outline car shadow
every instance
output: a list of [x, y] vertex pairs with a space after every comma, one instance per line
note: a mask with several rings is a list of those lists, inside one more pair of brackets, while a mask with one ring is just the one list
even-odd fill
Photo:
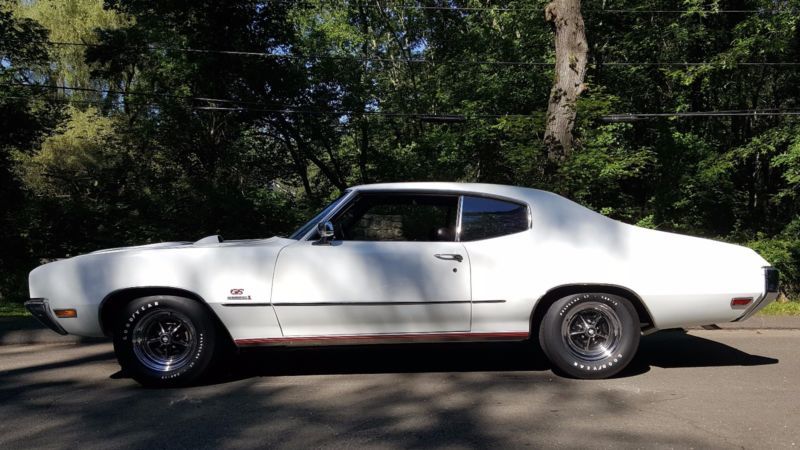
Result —
[[664, 368], [709, 367], [734, 366], [752, 366], [776, 364], [780, 360], [770, 357], [750, 354], [722, 343], [690, 334], [686, 330], [677, 329], [661, 331], [642, 338], [639, 351], [629, 367], [634, 372], [637, 368], [654, 366]]
[[227, 382], [247, 378], [266, 376], [289, 376], [355, 374], [451, 372], [474, 372], [497, 371], [505, 372], [524, 371], [544, 371], [549, 369], [549, 364], [539, 349], [528, 342], [517, 343], [403, 344], [351, 346], [336, 346], [247, 349], [231, 357], [225, 368], [210, 379], [209, 383]]
[[[205, 383], [216, 384], [256, 377], [349, 374], [449, 372], [540, 372], [550, 370], [551, 366], [538, 347], [529, 342], [519, 343], [506, 343], [383, 345], [338, 347], [288, 348], [251, 349], [234, 356]], [[620, 378], [636, 376], [648, 372], [652, 366], [666, 368], [733, 366], [750, 366], [776, 364], [778, 359], [750, 354], [716, 341], [689, 334], [683, 330], [667, 330], [643, 337], [637, 355], [628, 367], [615, 377]]]

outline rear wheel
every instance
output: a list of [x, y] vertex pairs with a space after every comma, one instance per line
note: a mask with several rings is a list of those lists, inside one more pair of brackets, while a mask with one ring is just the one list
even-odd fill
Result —
[[114, 347], [117, 358], [123, 370], [136, 380], [145, 386], [162, 387], [188, 384], [196, 380], [210, 368], [215, 352], [217, 333], [215, 324], [201, 305], [192, 300], [173, 296], [149, 296], [133, 300], [124, 307], [119, 317], [114, 330]]
[[584, 293], [564, 297], [551, 305], [541, 322], [539, 331], [540, 345], [556, 370], [576, 378], [604, 378], [614, 375], [627, 366], [637, 351], [641, 332], [636, 310], [629, 300], [619, 296], [601, 293]]

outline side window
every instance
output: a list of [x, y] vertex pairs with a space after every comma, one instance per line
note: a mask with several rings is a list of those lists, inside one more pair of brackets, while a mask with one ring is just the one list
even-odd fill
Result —
[[393, 194], [360, 194], [343, 213], [333, 220], [336, 239], [356, 241], [454, 241], [458, 202], [458, 198], [454, 196]]
[[521, 204], [488, 198], [464, 196], [462, 208], [461, 241], [472, 241], [512, 234], [529, 229], [529, 218], [527, 206]]

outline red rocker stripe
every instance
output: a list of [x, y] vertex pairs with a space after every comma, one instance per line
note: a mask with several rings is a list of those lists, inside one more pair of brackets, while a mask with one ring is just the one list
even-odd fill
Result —
[[509, 340], [526, 339], [530, 336], [528, 332], [502, 332], [498, 333], [431, 333], [397, 334], [387, 335], [383, 334], [371, 335], [347, 335], [325, 336], [295, 337], [260, 338], [242, 339], [235, 340], [236, 346], [274, 345], [296, 343], [334, 343], [338, 341], [395, 341], [399, 340], [420, 341], [451, 341], [474, 340]]

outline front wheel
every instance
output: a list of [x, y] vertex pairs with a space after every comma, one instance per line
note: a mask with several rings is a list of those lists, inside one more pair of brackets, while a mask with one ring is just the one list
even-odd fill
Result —
[[618, 373], [630, 362], [637, 350], [641, 334], [637, 311], [629, 300], [619, 296], [601, 293], [583, 293], [564, 297], [551, 305], [540, 324], [539, 331], [540, 345], [556, 370], [573, 377], [590, 379], [605, 378]]
[[190, 384], [204, 374], [211, 364], [214, 355], [216, 340], [216, 326], [201, 305], [194, 301], [180, 297], [168, 296], [149, 296], [136, 299], [126, 305], [118, 319], [114, 332], [114, 350], [122, 369], [142, 385], [153, 387], [164, 387]]

